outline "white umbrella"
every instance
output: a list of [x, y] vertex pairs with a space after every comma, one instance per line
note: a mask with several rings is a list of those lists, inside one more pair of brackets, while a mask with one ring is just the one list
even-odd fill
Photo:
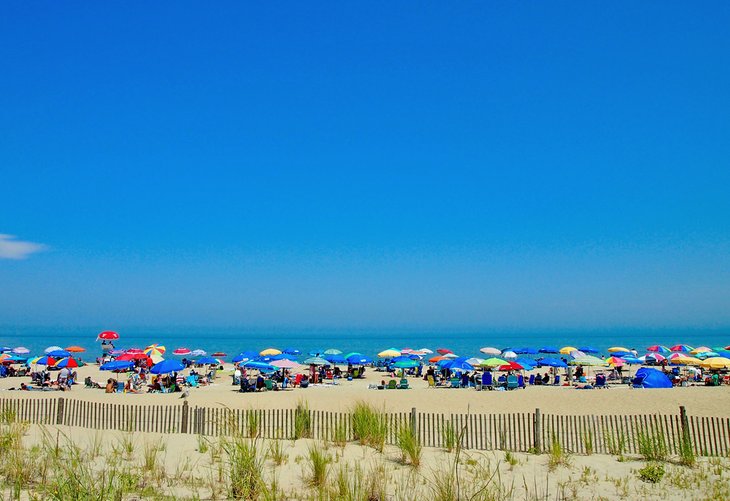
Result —
[[421, 348], [417, 351], [423, 352], [425, 354], [432, 354], [433, 352], [433, 351], [427, 348]]
[[45, 349], [44, 352], [45, 353], [47, 354], [53, 351], [59, 350], [63, 350], [63, 348], [59, 346], [50, 346]]
[[501, 355], [504, 356], [502, 357], [509, 359], [515, 359], [517, 358], [517, 354], [513, 351], [507, 351]]
[[493, 347], [484, 347], [480, 349], [480, 353], [481, 352], [488, 355], [500, 355], [502, 351], [498, 349]]
[[31, 351], [28, 348], [21, 346], [13, 349], [12, 352], [15, 354], [27, 354]]
[[195, 349], [190, 353], [191, 355], [196, 357], [200, 356], [204, 356], [207, 355], [207, 352], [201, 349]]

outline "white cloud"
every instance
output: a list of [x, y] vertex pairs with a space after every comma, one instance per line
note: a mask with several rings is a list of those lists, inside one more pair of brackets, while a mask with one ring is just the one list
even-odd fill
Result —
[[16, 240], [16, 236], [5, 234], [0, 234], [0, 259], [14, 259], [19, 260], [27, 258], [29, 255], [46, 249], [46, 245], [31, 242]]

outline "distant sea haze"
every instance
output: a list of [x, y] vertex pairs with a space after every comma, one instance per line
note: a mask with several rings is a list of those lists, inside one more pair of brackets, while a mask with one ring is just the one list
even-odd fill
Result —
[[429, 332], [410, 329], [292, 329], [203, 328], [181, 327], [127, 328], [110, 325], [103, 328], [65, 328], [0, 326], [0, 345], [9, 347], [24, 346], [30, 349], [32, 354], [40, 354], [48, 346], [57, 345], [62, 347], [78, 345], [88, 349], [82, 357], [90, 361], [101, 353], [100, 343], [95, 341], [100, 330], [116, 330], [121, 338], [114, 345], [119, 348], [145, 347], [153, 343], [163, 344], [171, 351], [178, 347], [206, 350], [210, 353], [221, 350], [231, 356], [246, 350], [259, 351], [269, 347], [298, 349], [305, 353], [314, 350], [339, 349], [345, 353], [359, 352], [372, 357], [386, 348], [428, 348], [434, 351], [438, 348], [448, 348], [458, 355], [469, 356], [482, 356], [478, 350], [483, 347], [503, 348], [557, 346], [593, 346], [605, 354], [609, 347], [618, 346], [637, 350], [641, 355], [650, 345], [661, 344], [669, 346], [681, 343], [693, 346], [730, 346], [730, 329], [708, 329], [702, 330], [680, 329], [673, 330], [665, 329], [586, 331], [561, 332], [557, 331], [534, 332], [526, 331], [470, 331], [464, 332], [443, 330]]

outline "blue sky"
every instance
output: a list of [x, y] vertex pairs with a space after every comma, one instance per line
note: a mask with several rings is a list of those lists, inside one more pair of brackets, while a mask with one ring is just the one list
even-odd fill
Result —
[[253, 5], [222, 1], [213, 7], [184, 2], [131, 5], [20, 2], [3, 6], [0, 27], [0, 320], [10, 325], [196, 325], [543, 328], [730, 326], [730, 6], [724, 2], [649, 2], [616, 4], [530, 3], [300, 3]]

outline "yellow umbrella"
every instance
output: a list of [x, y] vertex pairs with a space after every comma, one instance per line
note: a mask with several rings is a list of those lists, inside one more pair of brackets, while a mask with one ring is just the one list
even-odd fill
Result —
[[400, 351], [393, 349], [388, 349], [378, 353], [378, 357], [383, 358], [392, 358], [397, 357], [401, 355]]
[[560, 349], [560, 354], [570, 354], [571, 352], [578, 351], [578, 349], [574, 347], [570, 346], [566, 346]]
[[632, 351], [624, 347], [612, 347], [608, 349], [608, 352], [612, 353], [617, 352], [630, 352]]
[[152, 344], [143, 350], [143, 353], [151, 357], [154, 356], [152, 355], [160, 356], [164, 354], [166, 350], [165, 346], [156, 344]]
[[696, 354], [713, 351], [710, 347], [702, 346], [692, 350], [690, 353], [692, 354]]
[[278, 355], [282, 353], [280, 350], [273, 348], [269, 348], [262, 350], [260, 353], [261, 356], [269, 356]]
[[679, 357], [670, 358], [669, 360], [672, 364], [685, 365], [699, 365], [702, 361], [694, 357], [686, 356], [677, 356]]
[[702, 368], [711, 369], [719, 369], [730, 368], [730, 359], [725, 357], [711, 357], [701, 362], [700, 365]]

